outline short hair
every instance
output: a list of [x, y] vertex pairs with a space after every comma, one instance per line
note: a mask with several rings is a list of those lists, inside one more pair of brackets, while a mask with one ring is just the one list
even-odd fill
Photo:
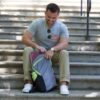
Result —
[[57, 12], [59, 13], [60, 11], [60, 9], [58, 5], [54, 3], [51, 3], [47, 5], [46, 10], [47, 12], [49, 10], [54, 13]]

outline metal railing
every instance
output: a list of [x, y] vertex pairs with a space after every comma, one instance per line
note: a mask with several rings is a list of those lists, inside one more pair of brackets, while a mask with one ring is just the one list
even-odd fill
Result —
[[[91, 9], [91, 0], [87, 0], [87, 21], [86, 26], [87, 24], [86, 29], [86, 38], [84, 39], [89, 40], [90, 39], [89, 34], [89, 22], [90, 16], [89, 16]], [[82, 15], [83, 10], [82, 12], [83, 9], [83, 0], [81, 0], [81, 17]]]

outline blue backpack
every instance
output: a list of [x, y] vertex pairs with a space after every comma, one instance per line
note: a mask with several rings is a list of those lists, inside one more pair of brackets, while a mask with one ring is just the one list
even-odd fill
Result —
[[52, 63], [50, 59], [47, 59], [43, 56], [45, 55], [37, 52], [32, 52], [30, 56], [32, 65], [32, 71], [31, 76], [32, 74], [33, 85], [34, 89], [32, 90], [37, 91], [44, 92], [52, 90], [55, 86], [56, 88], [56, 80], [52, 66]]

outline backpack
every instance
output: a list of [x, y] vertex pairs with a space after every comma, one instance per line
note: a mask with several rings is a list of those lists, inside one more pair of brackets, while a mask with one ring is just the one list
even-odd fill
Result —
[[52, 67], [52, 63], [50, 59], [47, 59], [45, 58], [43, 53], [40, 53], [35, 51], [30, 54], [32, 68], [31, 76], [32, 74], [33, 85], [34, 89], [33, 90], [42, 92], [46, 92], [52, 90], [55, 86], [56, 88], [56, 79], [54, 73], [54, 71]]

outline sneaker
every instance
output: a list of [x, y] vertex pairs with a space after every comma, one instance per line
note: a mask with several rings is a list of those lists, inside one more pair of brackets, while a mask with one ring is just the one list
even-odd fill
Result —
[[33, 85], [32, 87], [32, 84], [28, 83], [26, 84], [25, 84], [23, 89], [22, 92], [25, 93], [29, 93], [32, 89]]
[[60, 94], [63, 94], [68, 95], [69, 93], [68, 86], [64, 84], [60, 86]]

